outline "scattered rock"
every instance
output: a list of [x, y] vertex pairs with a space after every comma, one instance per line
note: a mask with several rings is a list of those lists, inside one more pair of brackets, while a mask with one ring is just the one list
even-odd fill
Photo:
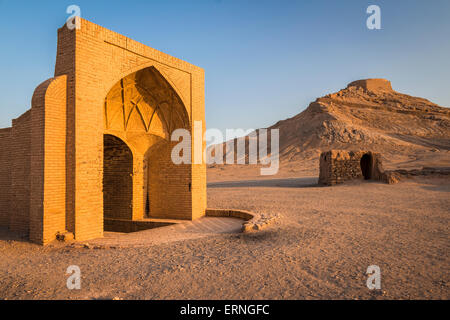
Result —
[[56, 238], [57, 240], [65, 242], [69, 241], [73, 241], [74, 239], [74, 234], [71, 232], [65, 231], [61, 233], [59, 232], [57, 233]]
[[450, 167], [423, 167], [422, 169], [418, 169], [408, 170], [400, 169], [392, 171], [386, 172], [384, 178], [386, 182], [390, 184], [399, 182], [403, 177], [425, 176], [446, 175], [450, 175]]
[[247, 222], [243, 224], [242, 232], [248, 232], [252, 230], [254, 226], [254, 224], [252, 223]]
[[384, 182], [388, 184], [394, 184], [398, 183], [401, 179], [401, 175], [397, 172], [387, 171], [388, 172], [384, 172], [383, 179]]

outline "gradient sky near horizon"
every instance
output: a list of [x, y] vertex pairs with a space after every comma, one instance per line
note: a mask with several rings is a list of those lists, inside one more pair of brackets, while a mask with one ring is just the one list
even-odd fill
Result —
[[[64, 24], [68, 16], [65, 9], [72, 4], [80, 5], [82, 17], [159, 50], [204, 68], [206, 75], [206, 128], [257, 128], [269, 126], [280, 120], [293, 116], [305, 109], [317, 97], [340, 90], [353, 80], [368, 78], [386, 78], [391, 80], [395, 90], [412, 95], [423, 97], [443, 106], [450, 106], [450, 0], [416, 1], [411, 0], [381, 1], [352, 0], [278, 1], [212, 0], [82, 1], [76, 0], [40, 1], [0, 0], [0, 34], [2, 41], [0, 53], [0, 127], [10, 126], [12, 120], [30, 108], [32, 93], [38, 84], [53, 76], [56, 52], [56, 30]], [[366, 29], [367, 7], [373, 3], [381, 7], [382, 30], [370, 30]]]

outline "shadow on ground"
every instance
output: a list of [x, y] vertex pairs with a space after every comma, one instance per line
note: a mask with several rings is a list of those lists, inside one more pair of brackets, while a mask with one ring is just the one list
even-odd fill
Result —
[[10, 231], [7, 227], [0, 227], [0, 240], [11, 241], [25, 242], [29, 242], [28, 237], [24, 234], [22, 234]]
[[439, 192], [450, 192], [450, 189], [448, 185], [426, 185], [428, 186], [423, 186], [420, 188], [427, 190]]
[[275, 179], [253, 180], [232, 181], [208, 183], [208, 188], [236, 188], [243, 187], [273, 187], [296, 188], [309, 188], [320, 187], [318, 184], [318, 178], [314, 177], [307, 177], [303, 178], [297, 178]]

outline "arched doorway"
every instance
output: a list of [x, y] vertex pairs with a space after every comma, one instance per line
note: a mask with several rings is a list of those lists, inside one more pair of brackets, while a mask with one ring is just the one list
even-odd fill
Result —
[[360, 161], [360, 163], [362, 174], [365, 180], [368, 180], [372, 178], [372, 156], [368, 153], [367, 153], [363, 155]]
[[104, 149], [103, 192], [104, 219], [132, 219], [133, 184], [133, 156], [129, 147], [120, 139], [112, 135], [105, 134], [104, 137]]
[[[134, 193], [132, 195], [132, 212], [127, 219], [138, 220], [149, 217], [156, 218], [177, 218], [182, 215], [181, 206], [186, 210], [191, 210], [190, 206], [183, 206], [189, 202], [192, 196], [191, 190], [187, 187], [191, 181], [191, 169], [189, 164], [175, 165], [170, 158], [173, 145], [179, 142], [172, 142], [170, 138], [173, 131], [177, 129], [185, 129], [190, 130], [190, 123], [189, 116], [182, 100], [174, 88], [155, 67], [149, 67], [128, 75], [121, 79], [109, 90], [104, 102], [104, 133], [121, 138], [123, 143], [132, 149], [132, 164], [133, 178], [131, 182]], [[108, 218], [106, 210], [104, 216]]]

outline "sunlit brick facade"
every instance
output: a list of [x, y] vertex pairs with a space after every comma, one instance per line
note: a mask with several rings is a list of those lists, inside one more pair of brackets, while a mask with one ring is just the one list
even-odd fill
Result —
[[204, 71], [200, 68], [151, 48], [81, 18], [80, 29], [70, 30], [65, 26], [58, 30], [58, 45], [54, 78], [47, 80], [37, 87], [33, 96], [31, 109], [14, 121], [11, 128], [0, 129], [0, 225], [8, 226], [11, 230], [28, 234], [31, 241], [45, 244], [55, 239], [57, 233], [72, 232], [77, 240], [86, 240], [103, 236], [105, 220], [123, 219], [139, 221], [146, 218], [171, 219], [195, 219], [204, 215], [206, 206], [206, 169], [204, 164], [187, 164], [175, 165], [171, 160], [171, 149], [176, 142], [170, 142], [170, 135], [176, 128], [184, 128], [193, 133], [194, 121], [202, 121], [204, 132]]

